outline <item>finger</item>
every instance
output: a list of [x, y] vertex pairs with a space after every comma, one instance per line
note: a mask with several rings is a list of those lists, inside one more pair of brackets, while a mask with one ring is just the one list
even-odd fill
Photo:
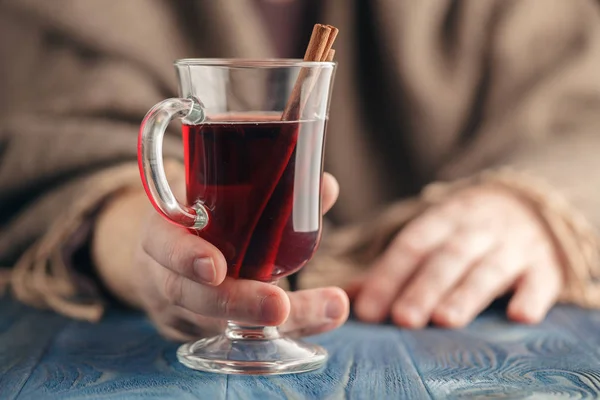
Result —
[[180, 320], [171, 312], [165, 312], [163, 311], [159, 313], [149, 313], [148, 316], [155, 326], [161, 336], [177, 342], [184, 342], [193, 340], [198, 338], [193, 329], [190, 329], [182, 325]]
[[450, 236], [455, 228], [455, 220], [442, 213], [440, 209], [433, 209], [411, 223], [393, 240], [384, 253], [375, 263], [355, 303], [355, 310], [358, 317], [367, 321], [378, 322], [384, 319], [388, 314], [393, 301], [400, 290], [429, 252], [436, 248]]
[[163, 295], [170, 304], [180, 306], [195, 313], [204, 316], [237, 321], [250, 324], [273, 326], [282, 324], [288, 318], [290, 306], [288, 297], [282, 289], [276, 286], [258, 281], [226, 278], [221, 285], [215, 287], [202, 285], [165, 269], [167, 275], [163, 281]]
[[[346, 321], [349, 313], [349, 302], [344, 292], [338, 288], [330, 287], [289, 293], [291, 308], [290, 315], [286, 321], [280, 328], [282, 332], [292, 336], [298, 337], [318, 334], [337, 328]], [[178, 306], [170, 306], [168, 310], [161, 316], [157, 318], [152, 318], [160, 333], [169, 339], [177, 341], [190, 341], [222, 332], [226, 324], [224, 319], [203, 316]]]
[[556, 263], [552, 259], [547, 259], [529, 270], [523, 275], [516, 285], [515, 292], [508, 306], [507, 314], [510, 319], [518, 322], [527, 323], [539, 323], [544, 319], [549, 310], [556, 301], [560, 293], [563, 283], [563, 277], [560, 269]]
[[219, 334], [225, 330], [227, 324], [226, 320], [204, 316], [193, 312], [179, 306], [168, 306], [166, 309], [162, 310], [161, 315], [156, 318], [152, 318], [156, 325], [159, 332], [170, 339], [178, 341], [187, 341], [194, 340]]
[[314, 289], [289, 293], [291, 308], [289, 316], [286, 322], [282, 325], [281, 330], [295, 336], [304, 336], [317, 334], [337, 328], [347, 320], [349, 312], [349, 301], [344, 291], [335, 287]]
[[338, 197], [339, 193], [339, 185], [337, 181], [334, 176], [328, 173], [324, 173], [323, 178], [322, 202], [323, 206], [323, 213], [327, 212], [332, 208], [336, 201]]
[[392, 311], [392, 318], [397, 325], [413, 328], [420, 328], [427, 324], [435, 307], [451, 288], [455, 286], [470, 268], [485, 254], [490, 251], [495, 242], [495, 237], [486, 231], [468, 230], [461, 230], [432, 253], [408, 284], [394, 304]]
[[182, 343], [192, 341], [199, 338], [192, 335], [188, 334], [177, 329], [171, 326], [162, 324], [155, 324], [155, 326], [160, 335], [169, 340]]
[[149, 256], [161, 265], [176, 273], [196, 282], [212, 285], [219, 285], [225, 277], [227, 272], [227, 264], [221, 252], [214, 246], [208, 242], [171, 223], [157, 215], [152, 217], [146, 229], [146, 233], [142, 241], [142, 248]]
[[487, 255], [484, 259], [474, 266], [466, 276], [436, 308], [432, 316], [433, 323], [449, 327], [461, 327], [469, 323], [473, 318], [493, 301], [498, 296], [506, 291], [518, 276], [525, 268], [528, 261], [519, 253], [509, 251], [506, 247], [502, 247]]
[[222, 333], [225, 329], [227, 324], [226, 320], [221, 318], [209, 317], [195, 313], [189, 310], [179, 306], [171, 306], [170, 310], [176, 321], [176, 322], [171, 325], [183, 332], [193, 336], [196, 338], [206, 337]]
[[346, 294], [351, 301], [355, 299], [357, 297], [361, 290], [364, 284], [365, 278], [366, 277], [359, 277], [361, 278], [351, 281], [350, 283], [343, 287], [343, 289], [346, 293]]

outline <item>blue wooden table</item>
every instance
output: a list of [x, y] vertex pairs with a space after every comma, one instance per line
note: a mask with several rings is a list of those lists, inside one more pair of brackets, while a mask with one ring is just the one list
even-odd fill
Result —
[[457, 331], [429, 328], [418, 331], [402, 330], [392, 326], [372, 326], [351, 321], [338, 331], [311, 338], [329, 349], [331, 358], [326, 368], [314, 373], [272, 377], [245, 377], [216, 375], [192, 371], [179, 364], [175, 356], [176, 344], [163, 340], [142, 315], [122, 312], [110, 312], [102, 323], [96, 325], [70, 320], [51, 313], [34, 310], [3, 298], [0, 302], [0, 399], [252, 399], [290, 398], [307, 399], [349, 399], [538, 398], [596, 398], [600, 392], [600, 312], [592, 312], [570, 307], [556, 307], [543, 324], [531, 328], [506, 322], [500, 310], [489, 310], [466, 329]]

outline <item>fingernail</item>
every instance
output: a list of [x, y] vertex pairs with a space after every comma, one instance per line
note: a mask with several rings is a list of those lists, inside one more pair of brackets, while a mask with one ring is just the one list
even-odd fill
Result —
[[425, 323], [423, 315], [421, 311], [412, 306], [406, 306], [402, 311], [404, 318], [408, 323], [412, 327], [422, 327]]
[[453, 307], [450, 307], [443, 310], [442, 313], [448, 323], [452, 325], [458, 324], [460, 321], [459, 322], [460, 317], [460, 313], [458, 309]]
[[260, 307], [261, 318], [265, 323], [274, 322], [276, 321], [280, 311], [281, 303], [277, 296], [272, 294], [265, 297], [261, 300]]
[[541, 321], [542, 317], [538, 316], [529, 309], [523, 309], [519, 308], [515, 310], [514, 306], [511, 310], [510, 305], [508, 311], [509, 317], [517, 322], [524, 323], [536, 323]]
[[327, 304], [326, 305], [325, 314], [326, 318], [330, 319], [331, 320], [336, 320], [342, 317], [344, 313], [344, 308], [343, 304], [337, 299], [335, 300], [329, 300]]
[[207, 257], [195, 259], [193, 264], [194, 272], [198, 279], [207, 284], [211, 284], [215, 281], [216, 277], [216, 271], [214, 263], [211, 257]]

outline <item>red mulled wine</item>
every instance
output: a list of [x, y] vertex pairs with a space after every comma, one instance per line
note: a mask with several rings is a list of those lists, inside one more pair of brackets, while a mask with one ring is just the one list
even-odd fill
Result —
[[186, 171], [187, 203], [192, 204], [201, 199], [209, 212], [209, 225], [197, 234], [219, 248], [227, 260], [229, 277], [272, 281], [297, 271], [312, 257], [320, 239], [321, 217], [320, 203], [322, 151], [325, 121], [285, 122], [269, 117], [234, 117], [230, 116], [196, 125], [183, 125], [184, 152]]

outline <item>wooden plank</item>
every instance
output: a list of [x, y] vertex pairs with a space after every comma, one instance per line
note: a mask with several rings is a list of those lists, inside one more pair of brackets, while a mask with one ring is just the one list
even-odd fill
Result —
[[112, 313], [99, 325], [65, 320], [59, 316], [30, 309], [11, 302], [0, 301], [0, 399], [144, 399], [151, 398], [188, 399], [279, 399], [284, 398], [307, 399], [372, 399], [483, 398], [488, 396], [515, 398], [597, 397], [600, 393], [600, 313], [562, 307], [556, 308], [542, 325], [531, 327], [508, 323], [497, 310], [487, 313], [466, 329], [457, 331], [429, 328], [419, 331], [401, 330], [392, 326], [374, 326], [351, 322], [339, 330], [310, 339], [325, 346], [331, 352], [331, 359], [323, 370], [307, 374], [272, 377], [229, 377], [192, 371], [179, 364], [174, 356], [177, 344], [164, 341], [144, 317], [138, 314]]
[[0, 398], [4, 400], [14, 399], [18, 396], [50, 345], [53, 339], [57, 334], [69, 321], [52, 313], [35, 310], [4, 298], [0, 300]]
[[332, 356], [326, 368], [314, 373], [273, 377], [248, 377], [211, 375], [189, 370], [176, 361], [174, 354], [177, 345], [162, 340], [145, 319], [123, 315], [111, 315], [99, 326], [74, 321], [61, 332], [23, 389], [22, 394], [25, 398], [70, 399], [153, 398], [185, 399], [254, 398], [260, 399], [303, 398], [361, 398], [368, 392], [380, 398], [427, 398], [427, 394], [398, 336], [394, 327], [374, 327], [351, 322], [342, 329], [313, 339], [328, 348]]
[[[509, 323], [498, 311], [492, 311], [479, 318], [466, 329], [455, 331], [432, 328], [416, 331], [401, 331], [419, 370], [434, 398], [482, 398], [488, 396], [499, 396], [511, 398], [572, 398], [596, 398], [599, 394], [600, 377], [598, 357], [581, 344], [581, 340], [557, 318], [563, 311], [559, 308], [551, 312], [545, 323], [537, 326], [527, 326]], [[592, 328], [583, 322], [589, 317], [598, 318], [599, 312], [583, 312], [576, 316], [573, 324], [586, 331], [586, 335], [597, 337], [600, 331], [598, 326]]]
[[225, 399], [226, 377], [222, 375], [206, 374], [193, 371], [183, 366], [176, 360], [175, 352], [178, 345], [162, 339], [148, 321], [141, 314], [127, 313], [113, 313], [105, 318], [100, 325], [74, 321], [59, 334], [44, 356], [43, 361], [31, 376], [21, 393], [24, 398], [47, 399], [166, 399]]
[[586, 347], [591, 353], [596, 355], [598, 360], [600, 360], [600, 312], [587, 310], [572, 306], [564, 306], [555, 309], [552, 315], [557, 324], [568, 331], [573, 335], [581, 340], [581, 345]]
[[306, 374], [288, 375], [272, 377], [251, 378], [245, 377], [229, 377], [228, 398], [233, 399], [245, 398], [252, 399], [279, 399], [283, 398], [300, 399], [427, 399], [429, 396], [402, 343], [395, 327], [366, 325], [354, 322], [350, 322], [336, 331], [316, 337], [311, 340], [324, 346], [330, 352], [330, 358], [326, 367], [322, 370]]

